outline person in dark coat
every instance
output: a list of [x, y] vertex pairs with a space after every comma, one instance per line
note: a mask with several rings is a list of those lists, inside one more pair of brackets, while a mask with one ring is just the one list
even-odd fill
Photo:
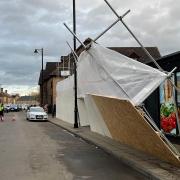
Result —
[[52, 110], [52, 117], [54, 118], [56, 115], [56, 104], [54, 104]]

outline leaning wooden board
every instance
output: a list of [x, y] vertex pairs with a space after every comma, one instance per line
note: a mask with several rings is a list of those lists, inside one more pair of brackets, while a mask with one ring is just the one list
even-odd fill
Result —
[[127, 100], [122, 100], [108, 97], [92, 95], [93, 99], [103, 118], [112, 136], [112, 138], [122, 143], [127, 144], [135, 148], [150, 154], [159, 158], [165, 161], [180, 167], [180, 162], [179, 158], [169, 147], [167, 143], [163, 141], [163, 140], [146, 121], [144, 118], [131, 103]]

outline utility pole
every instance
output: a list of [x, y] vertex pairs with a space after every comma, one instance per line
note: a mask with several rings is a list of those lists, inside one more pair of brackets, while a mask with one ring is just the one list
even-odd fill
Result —
[[[74, 128], [78, 128], [78, 110], [77, 95], [77, 68], [76, 61], [74, 58]], [[73, 31], [75, 35], [76, 33], [76, 11], [75, 4], [75, 0], [73, 0]], [[73, 36], [74, 47], [74, 51], [76, 51], [76, 38], [77, 37]]]

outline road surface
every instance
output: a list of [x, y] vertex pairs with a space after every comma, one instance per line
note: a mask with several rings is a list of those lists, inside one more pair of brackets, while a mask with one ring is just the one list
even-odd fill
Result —
[[[81, 180], [85, 179], [90, 180], [137, 180], [146, 179], [145, 177], [123, 164], [118, 160], [96, 147], [71, 134], [59, 127], [47, 122], [30, 122], [25, 119], [25, 113], [21, 112], [17, 112], [13, 113], [9, 113], [5, 114], [5, 121], [0, 123], [0, 180]], [[15, 121], [12, 120], [14, 116]]]

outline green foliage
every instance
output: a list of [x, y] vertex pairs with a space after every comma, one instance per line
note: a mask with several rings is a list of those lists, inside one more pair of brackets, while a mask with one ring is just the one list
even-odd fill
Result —
[[160, 110], [161, 116], [162, 117], [163, 116], [167, 117], [173, 112], [175, 112], [175, 108], [174, 104], [170, 103], [163, 103], [161, 106]]

